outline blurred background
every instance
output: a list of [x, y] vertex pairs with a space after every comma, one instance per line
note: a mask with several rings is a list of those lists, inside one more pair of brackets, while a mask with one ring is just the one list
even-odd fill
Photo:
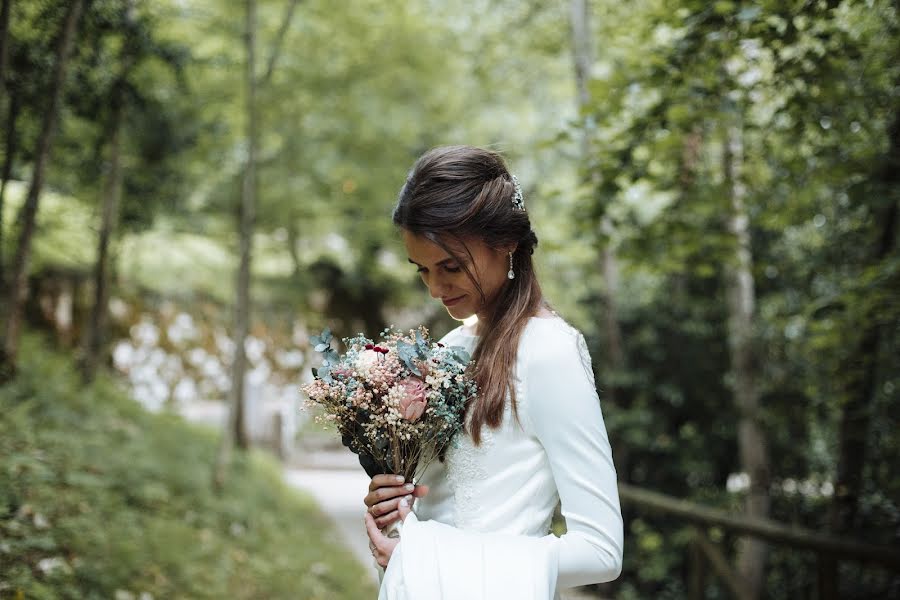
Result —
[[895, 1], [434, 0], [329, 2], [305, 0], [2, 0], [0, 7], [0, 310], [0, 598], [375, 598], [378, 588], [361, 521], [367, 480], [353, 456], [304, 412], [299, 387], [319, 364], [307, 340], [328, 326], [337, 338], [423, 324], [438, 338], [457, 325], [420, 282], [389, 215], [413, 160], [432, 146], [461, 143], [498, 149], [520, 179], [539, 245], [534, 256], [546, 297], [588, 340], [619, 476], [626, 529], [625, 568], [618, 581], [573, 591], [572, 598], [900, 598], [900, 410], [900, 255], [897, 242], [900, 164], [900, 5]]

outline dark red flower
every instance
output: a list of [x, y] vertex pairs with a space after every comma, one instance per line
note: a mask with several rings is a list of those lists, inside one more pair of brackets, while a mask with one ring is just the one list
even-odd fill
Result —
[[437, 342], [437, 344], [438, 346], [443, 348], [444, 347], [445, 347], [443, 343]]
[[367, 350], [371, 350], [375, 348], [374, 344], [368, 343], [365, 345], [365, 349]]

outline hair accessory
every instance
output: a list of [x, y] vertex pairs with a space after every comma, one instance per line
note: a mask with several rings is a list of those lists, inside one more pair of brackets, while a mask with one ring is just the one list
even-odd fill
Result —
[[515, 278], [515, 274], [513, 270], [513, 253], [509, 251], [510, 267], [510, 268], [507, 275], [510, 280]]
[[521, 186], [516, 176], [511, 174], [511, 178], [514, 184], [515, 188], [515, 194], [513, 199], [513, 203], [514, 207], [520, 210], [525, 211], [525, 207], [523, 195]]

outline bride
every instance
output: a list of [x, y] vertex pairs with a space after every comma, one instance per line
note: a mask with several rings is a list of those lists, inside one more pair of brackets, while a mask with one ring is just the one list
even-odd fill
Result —
[[[433, 148], [418, 159], [403, 186], [392, 218], [401, 231], [408, 255], [433, 297], [440, 300], [458, 321], [477, 314], [475, 326], [460, 325], [441, 339], [443, 344], [464, 346], [471, 352], [480, 395], [466, 408], [466, 429], [455, 437], [443, 461], [432, 461], [414, 485], [384, 474], [373, 477], [366, 498], [366, 527], [381, 581], [379, 600], [547, 600], [559, 597], [560, 589], [614, 580], [622, 569], [623, 527], [614, 466], [585, 338], [544, 302], [531, 259], [537, 242], [518, 183], [497, 153], [466, 145]], [[550, 523], [558, 501], [568, 530], [562, 537], [550, 533]], [[401, 537], [387, 537], [382, 529], [401, 520]]]

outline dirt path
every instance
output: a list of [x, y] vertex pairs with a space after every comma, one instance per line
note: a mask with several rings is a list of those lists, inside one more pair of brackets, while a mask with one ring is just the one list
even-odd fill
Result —
[[345, 544], [350, 548], [376, 584], [378, 583], [377, 569], [368, 547], [368, 537], [365, 530], [364, 518], [365, 510], [363, 499], [368, 490], [369, 478], [357, 464], [355, 469], [313, 468], [291, 468], [285, 470], [285, 479], [291, 485], [312, 495], [321, 507], [332, 519]]

